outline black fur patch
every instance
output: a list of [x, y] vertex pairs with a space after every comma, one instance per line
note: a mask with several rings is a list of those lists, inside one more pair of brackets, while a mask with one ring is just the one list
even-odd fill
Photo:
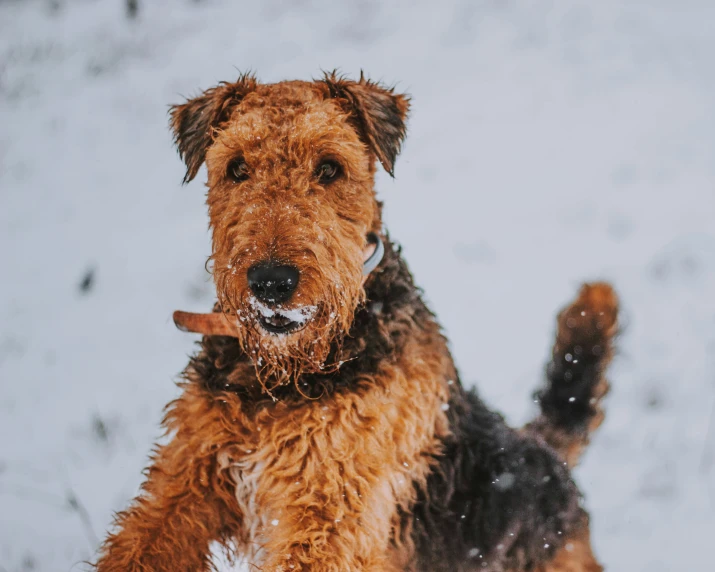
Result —
[[489, 410], [474, 392], [466, 392], [459, 386], [453, 395], [449, 411], [452, 436], [447, 440], [444, 454], [437, 459], [437, 467], [429, 477], [426, 489], [418, 491], [419, 499], [411, 514], [403, 516], [412, 524], [412, 538], [417, 548], [414, 565], [416, 570], [428, 572], [482, 570], [527, 570], [549, 559], [581, 522], [584, 517], [579, 507], [579, 493], [564, 464], [550, 449], [508, 427], [501, 416]]
[[552, 426], [574, 434], [587, 432], [589, 423], [598, 411], [592, 399], [595, 389], [603, 377], [603, 357], [610, 342], [603, 335], [601, 331], [595, 328], [578, 328], [578, 337], [553, 356], [546, 369], [546, 386], [534, 394], [539, 403], [544, 416]]

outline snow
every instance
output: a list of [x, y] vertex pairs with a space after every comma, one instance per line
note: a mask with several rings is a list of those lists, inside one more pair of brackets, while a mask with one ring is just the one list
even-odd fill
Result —
[[317, 307], [313, 305], [300, 306], [293, 308], [285, 308], [279, 306], [277, 310], [262, 303], [254, 297], [249, 297], [249, 305], [265, 318], [282, 317], [297, 323], [302, 324], [309, 320], [315, 313]]
[[413, 111], [408, 138], [393, 180], [381, 173], [378, 182], [387, 224], [448, 333], [463, 376], [516, 425], [533, 415], [531, 395], [550, 345], [555, 313], [585, 279], [611, 279], [622, 296], [625, 326], [604, 423], [576, 474], [591, 512], [595, 550], [609, 570], [650, 571], [709, 570], [715, 523], [715, 74], [714, 4], [708, 0], [469, 2], [256, 2], [157, 0], [140, 2], [137, 20], [126, 20], [122, 0], [7, 0], [0, 5], [0, 391], [0, 567], [8, 571], [83, 570], [116, 512], [135, 494], [166, 403], [178, 394], [174, 383], [197, 339], [174, 329], [172, 310], [209, 311], [214, 295], [203, 266], [210, 251], [202, 179], [182, 188], [183, 171], [167, 128], [167, 105], [252, 68], [264, 81], [315, 77], [336, 66], [354, 77], [362, 70], [413, 94]]

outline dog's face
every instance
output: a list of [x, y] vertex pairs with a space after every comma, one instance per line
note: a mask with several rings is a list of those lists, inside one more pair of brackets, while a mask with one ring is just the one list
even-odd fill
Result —
[[213, 238], [213, 272], [219, 301], [224, 310], [236, 315], [240, 342], [255, 362], [260, 380], [283, 384], [300, 373], [324, 370], [332, 343], [349, 330], [356, 309], [364, 297], [362, 272], [368, 233], [380, 231], [380, 206], [375, 197], [374, 182], [376, 158], [391, 173], [405, 132], [408, 98], [362, 78], [357, 83], [330, 75], [319, 81], [260, 84], [251, 76], [243, 76], [235, 83], [223, 84], [171, 109], [172, 125], [180, 154], [187, 164], [186, 182], [193, 179], [204, 160], [208, 171], [208, 205]]

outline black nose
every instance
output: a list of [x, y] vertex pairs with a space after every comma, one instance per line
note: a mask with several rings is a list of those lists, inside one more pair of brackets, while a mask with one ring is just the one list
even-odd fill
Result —
[[299, 270], [289, 265], [283, 265], [270, 261], [257, 264], [253, 266], [249, 269], [247, 274], [248, 282], [250, 288], [254, 294], [260, 301], [268, 303], [280, 303], [289, 299], [297, 287], [299, 278]]

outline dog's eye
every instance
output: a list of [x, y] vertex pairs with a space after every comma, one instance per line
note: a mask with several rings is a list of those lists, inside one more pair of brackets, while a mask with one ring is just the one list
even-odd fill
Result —
[[342, 167], [337, 161], [328, 159], [321, 162], [316, 169], [315, 174], [321, 184], [327, 184], [339, 178], [342, 173]]
[[245, 181], [248, 177], [248, 168], [243, 158], [238, 158], [231, 161], [228, 166], [227, 173], [228, 178], [235, 182], [240, 182]]

